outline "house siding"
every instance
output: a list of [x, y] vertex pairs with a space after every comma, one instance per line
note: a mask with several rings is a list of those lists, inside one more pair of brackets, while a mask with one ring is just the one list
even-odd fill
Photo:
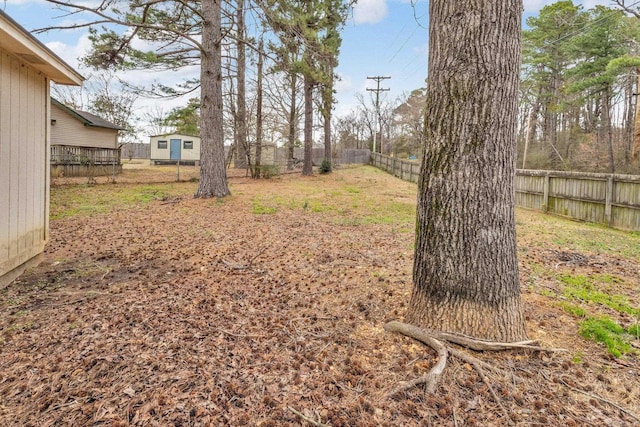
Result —
[[81, 121], [64, 111], [56, 105], [52, 103], [51, 108], [51, 119], [56, 121], [51, 127], [51, 145], [66, 145], [86, 147], [106, 148], [113, 149], [117, 148], [117, 130], [84, 125]]
[[[150, 161], [170, 161], [170, 139], [177, 139], [181, 140], [181, 147], [183, 147], [184, 141], [193, 141], [193, 149], [185, 149], [181, 148], [181, 161], [200, 161], [201, 143], [200, 137], [180, 134], [168, 134], [150, 137]], [[158, 149], [158, 141], [167, 141], [167, 149]]]
[[49, 89], [48, 78], [0, 48], [0, 228], [0, 285], [4, 275], [42, 252], [48, 236], [48, 178], [49, 174], [47, 134]]

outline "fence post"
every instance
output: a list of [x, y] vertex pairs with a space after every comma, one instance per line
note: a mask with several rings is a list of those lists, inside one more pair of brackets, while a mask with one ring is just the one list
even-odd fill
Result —
[[547, 212], [549, 211], [549, 192], [550, 176], [548, 172], [544, 177], [544, 181], [543, 198], [542, 211]]
[[607, 179], [607, 183], [605, 197], [605, 223], [610, 227], [612, 223], [612, 210], [613, 188], [613, 176], [611, 176]]

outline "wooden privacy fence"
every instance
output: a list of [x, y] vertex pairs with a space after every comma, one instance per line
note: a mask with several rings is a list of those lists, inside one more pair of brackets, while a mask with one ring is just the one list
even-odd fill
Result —
[[403, 180], [417, 183], [420, 171], [420, 162], [418, 161], [404, 160], [391, 157], [377, 153], [371, 153], [371, 164], [378, 168], [386, 171]]
[[121, 147], [121, 158], [128, 159], [150, 159], [150, 152], [151, 144], [147, 143], [124, 143]]
[[[367, 149], [341, 149], [334, 151], [332, 160], [336, 165], [359, 164], [369, 164], [371, 160], [370, 154], [372, 153]], [[275, 155], [275, 164], [282, 166], [287, 164], [288, 159], [288, 147], [277, 147]], [[320, 165], [325, 156], [325, 148], [313, 148], [312, 159], [314, 165]], [[304, 148], [300, 147], [294, 147], [294, 158], [301, 164], [304, 158]]]
[[[640, 176], [574, 172], [517, 170], [515, 180], [516, 206], [550, 213], [590, 222], [604, 224], [621, 230], [640, 231]], [[420, 166], [418, 161], [400, 160], [372, 152], [371, 164], [404, 180], [418, 182]]]
[[640, 176], [574, 172], [518, 170], [515, 178], [516, 198], [516, 205], [520, 207], [538, 210], [585, 221], [604, 224], [619, 229], [635, 231], [640, 230]]

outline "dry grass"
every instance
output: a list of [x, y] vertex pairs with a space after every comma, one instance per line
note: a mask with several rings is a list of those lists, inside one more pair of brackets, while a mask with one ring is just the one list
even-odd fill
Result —
[[[400, 383], [424, 374], [435, 362], [433, 352], [411, 340], [383, 332], [383, 323], [403, 316], [410, 290], [416, 187], [369, 167], [340, 170], [332, 174], [305, 178], [296, 174], [258, 182], [240, 176], [230, 178], [233, 196], [220, 200], [192, 199], [197, 182], [173, 182], [175, 167], [126, 170], [114, 185], [57, 185], [52, 191], [51, 239], [44, 262], [0, 294], [0, 425], [16, 426], [81, 425], [300, 425], [305, 423], [290, 407], [311, 419], [334, 426], [475, 425], [637, 425], [638, 421], [603, 398], [637, 415], [640, 377], [637, 354], [613, 359], [604, 347], [578, 335], [579, 318], [563, 310], [565, 276], [590, 276], [609, 293], [626, 297], [630, 305], [638, 307], [639, 268], [638, 236], [523, 211], [517, 212], [521, 274], [529, 335], [547, 346], [568, 348], [568, 352], [547, 354], [518, 351], [475, 355], [505, 371], [505, 375], [488, 375], [511, 420], [507, 420], [483, 382], [469, 366], [455, 362], [449, 366], [434, 396], [416, 388], [390, 401], [384, 395]], [[621, 322], [632, 320], [598, 303], [570, 302], [585, 306], [593, 315], [606, 314]]]

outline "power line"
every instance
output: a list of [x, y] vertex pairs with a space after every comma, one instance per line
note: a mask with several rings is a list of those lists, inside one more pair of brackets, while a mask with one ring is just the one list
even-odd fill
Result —
[[381, 88], [380, 85], [381, 81], [392, 78], [389, 76], [376, 76], [374, 77], [367, 77], [367, 79], [376, 81], [377, 85], [375, 89], [371, 88], [366, 89], [367, 91], [371, 91], [376, 93], [376, 100], [375, 104], [376, 110], [376, 117], [377, 125], [373, 137], [373, 152], [377, 152], [376, 149], [376, 136], [379, 129], [380, 133], [380, 149], [382, 145], [382, 133], [380, 116], [379, 105], [379, 96], [380, 92], [386, 91], [390, 91], [390, 88]]

